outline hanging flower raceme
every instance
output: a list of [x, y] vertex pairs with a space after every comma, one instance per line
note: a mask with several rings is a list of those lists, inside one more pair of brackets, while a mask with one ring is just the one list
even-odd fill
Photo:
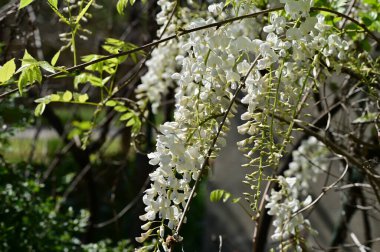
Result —
[[[146, 74], [141, 78], [141, 84], [137, 86], [136, 91], [139, 105], [144, 110], [148, 101], [151, 103], [153, 113], [157, 113], [157, 110], [161, 103], [162, 98], [168, 94], [170, 88], [175, 86], [171, 76], [176, 70], [178, 63], [174, 60], [177, 55], [184, 53], [180, 50], [183, 39], [178, 40], [173, 40], [169, 41], [165, 44], [160, 44], [152, 51], [150, 60], [149, 58], [146, 63], [148, 70]], [[163, 35], [168, 36], [173, 35], [176, 31], [176, 29], [184, 24], [185, 19], [178, 19], [176, 14], [177, 12], [176, 0], [160, 0], [156, 3], [160, 6], [161, 10], [156, 17], [157, 22], [160, 27], [157, 33], [159, 37]], [[186, 10], [181, 9], [181, 11], [186, 17]]]
[[[182, 48], [186, 52], [185, 56], [177, 56], [177, 60], [182, 64], [181, 71], [172, 75], [172, 79], [176, 81], [179, 87], [176, 92], [176, 109], [174, 115], [175, 122], [168, 122], [161, 126], [160, 130], [162, 134], [157, 137], [156, 151], [149, 155], [150, 163], [159, 167], [150, 175], [151, 181], [151, 187], [147, 189], [143, 199], [146, 213], [140, 218], [150, 224], [144, 224], [142, 228], [148, 230], [137, 239], [142, 241], [149, 236], [156, 237], [161, 241], [162, 248], [166, 248], [165, 238], [168, 234], [172, 235], [183, 213], [184, 206], [189, 198], [193, 183], [200, 175], [200, 169], [205, 161], [209, 149], [213, 149], [212, 156], [216, 155], [219, 148], [225, 146], [225, 141], [222, 137], [229, 123], [228, 117], [220, 135], [216, 142], [216, 146], [210, 146], [218, 132], [219, 125], [231, 102], [232, 92], [240, 84], [241, 80], [248, 72], [250, 61], [238, 62], [242, 55], [250, 52], [253, 43], [250, 38], [240, 35], [245, 30], [249, 30], [244, 25], [237, 23], [214, 30], [201, 30], [190, 34]], [[187, 27], [188, 29], [206, 25], [216, 21], [211, 17], [206, 20], [202, 19], [195, 20]], [[150, 230], [158, 229], [158, 234]]]
[[273, 225], [275, 229], [272, 239], [280, 242], [277, 248], [281, 251], [293, 250], [302, 251], [301, 247], [306, 247], [305, 240], [299, 237], [305, 236], [299, 234], [310, 232], [315, 233], [308, 220], [304, 218], [302, 214], [297, 214], [297, 211], [307, 206], [311, 203], [312, 199], [308, 191], [312, 182], [315, 182], [319, 174], [323, 171], [327, 171], [327, 166], [330, 161], [329, 156], [331, 155], [328, 149], [313, 136], [302, 142], [299, 148], [292, 153], [293, 161], [289, 163], [289, 169], [285, 172], [285, 176], [280, 176], [276, 178], [280, 187], [279, 191], [272, 189], [270, 196], [267, 199], [268, 202], [265, 207], [268, 208], [268, 214], [274, 216]]
[[[166, 250], [165, 236], [173, 233], [178, 224], [189, 196], [193, 184], [198, 178], [208, 150], [211, 146], [212, 140], [217, 133], [219, 123], [229, 104], [230, 93], [227, 85], [211, 73], [213, 69], [205, 64], [205, 60], [207, 53], [207, 42], [197, 43], [200, 37], [211, 37], [207, 31], [201, 31], [189, 38], [189, 43], [194, 43], [192, 47], [185, 47], [189, 56], [182, 59], [182, 71], [171, 76], [178, 83], [179, 87], [176, 97], [175, 121], [166, 123], [159, 128], [161, 133], [157, 138], [156, 151], [149, 154], [150, 164], [159, 166], [156, 170], [150, 174], [151, 184], [150, 188], [146, 190], [143, 198], [146, 213], [139, 218], [151, 224], [144, 224], [142, 229], [148, 229], [136, 240], [143, 241], [149, 236], [156, 236], [161, 243], [162, 248]], [[217, 143], [216, 150], [223, 145], [222, 137]], [[197, 25], [206, 21], [200, 21], [191, 25]], [[158, 233], [151, 231], [157, 229]]]
[[[254, 167], [254, 171], [246, 176], [246, 183], [250, 184], [255, 194], [248, 193], [247, 199], [251, 204], [253, 209], [257, 211], [257, 202], [260, 196], [261, 185], [264, 167], [277, 167], [285, 149], [291, 138], [292, 126], [275, 121], [274, 115], [284, 118], [294, 118], [299, 112], [303, 105], [302, 100], [312, 89], [316, 81], [329, 75], [323, 66], [326, 62], [328, 66], [339, 66], [340, 63], [332, 64], [344, 58], [349, 45], [333, 32], [330, 26], [325, 25], [323, 15], [309, 16], [309, 10], [312, 5], [310, 1], [290, 1], [284, 1], [287, 18], [274, 13], [270, 17], [267, 25], [262, 28], [267, 34], [265, 40], [256, 39], [253, 46], [255, 55], [260, 55], [257, 66], [252, 69], [252, 76], [246, 81], [245, 95], [240, 102], [247, 105], [247, 111], [241, 115], [241, 119], [246, 122], [238, 127], [238, 132], [249, 137], [237, 143], [241, 149], [251, 161], [246, 165]], [[311, 153], [316, 152], [323, 156], [324, 147], [314, 138], [309, 138], [293, 155], [294, 159], [285, 175], [275, 178], [281, 187], [279, 191], [272, 190], [268, 198], [268, 213], [276, 217], [274, 221], [275, 230], [272, 238], [276, 241], [281, 241], [278, 250], [301, 250], [302, 230], [312, 230], [309, 221], [305, 220], [302, 215], [294, 215], [297, 211], [311, 202], [311, 198], [307, 193], [308, 187], [317, 172], [327, 164], [319, 160], [313, 160], [320, 165], [318, 169], [306, 162]]]
[[[152, 54], [151, 60], [147, 62], [149, 70], [139, 88], [139, 92], [148, 96], [155, 112], [158, 107], [162, 97], [174, 81], [178, 87], [175, 93], [176, 104], [173, 122], [166, 122], [160, 128], [161, 134], [157, 136], [156, 151], [148, 155], [151, 165], [157, 166], [156, 170], [150, 174], [151, 185], [144, 193], [145, 214], [139, 217], [146, 222], [142, 227], [146, 232], [136, 239], [141, 243], [150, 237], [156, 238], [160, 247], [167, 251], [166, 237], [175, 234], [180, 220], [185, 214], [184, 209], [196, 180], [202, 175], [201, 170], [211, 148], [213, 157], [217, 155], [219, 148], [225, 144], [223, 134], [227, 131], [229, 122], [228, 117], [216, 145], [212, 146], [213, 140], [217, 135], [223, 117], [230, 105], [234, 90], [242, 88], [243, 97], [240, 102], [246, 106], [246, 110], [240, 118], [246, 122], [237, 128], [240, 133], [249, 137], [238, 144], [250, 159], [249, 165], [255, 167], [255, 175], [248, 175], [248, 183], [252, 185], [263, 178], [251, 179], [263, 175], [263, 167], [276, 166], [291, 138], [292, 127], [281, 123], [274, 123], [274, 114], [288, 118], [295, 118], [302, 107], [302, 99], [311, 89], [318, 77], [329, 74], [320, 66], [344, 58], [348, 45], [342, 42], [324, 22], [322, 16], [313, 17], [308, 14], [313, 2], [301, 0], [284, 0], [286, 16], [273, 12], [264, 26], [254, 18], [231, 23], [217, 28], [198, 30], [180, 38], [159, 46]], [[296, 235], [303, 230], [311, 230], [309, 222], [300, 215], [291, 217], [297, 210], [310, 203], [311, 199], [306, 193], [299, 194], [309, 184], [304, 160], [295, 152], [291, 169], [282, 177], [275, 178], [280, 182], [281, 191], [272, 191], [267, 206], [269, 213], [276, 217], [274, 240], [287, 239]], [[209, 5], [207, 18], [199, 18], [186, 21], [185, 30], [208, 25], [216, 22], [217, 15], [227, 17], [227, 10], [220, 4]], [[173, 5], [171, 1], [159, 1], [163, 11], [157, 16], [159, 24], [164, 24]], [[243, 5], [238, 11], [239, 15], [253, 11]], [[260, 182], [251, 187], [260, 192]], [[308, 155], [307, 151], [299, 149], [298, 153]], [[260, 35], [262, 30], [267, 34], [264, 38]], [[169, 33], [176, 29], [169, 25]], [[183, 22], [173, 18], [175, 24]], [[260, 158], [255, 155], [259, 150]], [[298, 187], [304, 188], [296, 191]]]

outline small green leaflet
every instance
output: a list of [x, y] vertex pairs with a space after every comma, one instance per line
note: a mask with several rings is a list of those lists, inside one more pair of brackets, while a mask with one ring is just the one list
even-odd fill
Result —
[[55, 73], [55, 70], [53, 66], [51, 65], [46, 61], [39, 61], [38, 64], [40, 67], [47, 71], [51, 73]]
[[1, 67], [0, 68], [0, 83], [3, 83], [7, 81], [12, 77], [15, 72], [16, 68], [16, 66], [14, 62], [14, 58], [7, 62]]
[[332, 4], [334, 8], [335, 9], [339, 12], [344, 12], [345, 10], [344, 6], [345, 7], [348, 3], [348, 0], [336, 0], [338, 1], [333, 1]]
[[78, 89], [79, 84], [81, 84], [89, 82], [92, 86], [99, 87], [103, 87], [104, 85], [101, 78], [97, 77], [94, 75], [87, 73], [82, 73], [80, 74], [74, 78], [74, 85], [75, 89]]
[[24, 66], [35, 63], [38, 61], [32, 57], [28, 52], [29, 51], [25, 50], [24, 55], [22, 61], [22, 66]]
[[54, 101], [52, 102], [56, 101], [60, 101], [61, 97], [57, 94], [53, 94], [51, 95], [50, 96], [50, 101]]
[[78, 100], [78, 102], [82, 103], [86, 102], [89, 98], [88, 94], [80, 94], [82, 95], [77, 95], [79, 96], [75, 97], [75, 100]]
[[119, 0], [117, 3], [116, 8], [119, 14], [122, 15], [124, 14], [124, 10], [127, 6], [129, 2], [132, 6], [135, 2], [135, 0]]
[[141, 121], [137, 115], [135, 115], [126, 123], [126, 127], [131, 127], [131, 128], [133, 135], [138, 134], [141, 128]]
[[68, 91], [65, 91], [65, 92], [62, 97], [62, 99], [64, 102], [68, 102], [72, 100], [73, 96], [72, 92]]
[[21, 67], [15, 72], [17, 73], [21, 72], [21, 74], [18, 81], [18, 86], [20, 94], [22, 94], [22, 90], [28, 83], [32, 84], [37, 81], [39, 83], [43, 82], [42, 81], [42, 77], [41, 68], [51, 73], [55, 73], [55, 71], [54, 67], [49, 64], [48, 62], [44, 61], [38, 61], [35, 59], [25, 50], [25, 52], [22, 60], [22, 64]]
[[85, 7], [85, 8], [82, 9], [82, 10], [77, 17], [75, 23], [78, 24], [84, 15], [92, 4], [93, 0], [90, 0]]
[[120, 117], [119, 121], [125, 122], [125, 126], [127, 127], [131, 127], [132, 133], [134, 135], [138, 134], [140, 132], [142, 123], [139, 117], [136, 113], [136, 112], [127, 107], [122, 103], [118, 101], [112, 100], [110, 100], [105, 103], [106, 106], [113, 107], [114, 110], [118, 112], [123, 113]]
[[68, 25], [70, 25], [70, 24], [69, 20], [62, 15], [59, 11], [57, 7], [58, 6], [53, 5], [55, 4], [55, 1], [53, 0], [49, 1], [48, 2], [48, 3], [50, 7], [56, 14], [56, 15], [60, 17], [60, 19]]
[[57, 61], [58, 61], [60, 54], [61, 51], [59, 50], [53, 57], [51, 61], [51, 65], [54, 66], [55, 66]]
[[110, 100], [106, 102], [105, 105], [111, 107], [113, 107], [117, 105], [118, 103], [118, 102], [114, 100]]
[[366, 113], [366, 114], [355, 119], [352, 123], [355, 124], [366, 123], [375, 122], [379, 115], [378, 113]]
[[[103, 49], [112, 54], [117, 54], [117, 53], [130, 51], [135, 49], [139, 47], [138, 46], [132, 43], [122, 41], [117, 39], [111, 38], [107, 38], [105, 44], [101, 47], [103, 47]], [[136, 63], [139, 55], [144, 55], [144, 51], [140, 50], [133, 53], [131, 53], [127, 55], [118, 57], [116, 63], [119, 64], [123, 62], [129, 57]]]
[[90, 130], [92, 126], [92, 122], [90, 121], [73, 121], [72, 125], [77, 128], [81, 130]]
[[73, 92], [66, 90], [68, 91], [63, 92], [59, 92], [56, 94], [51, 94], [37, 99], [33, 102], [39, 103], [36, 108], [35, 110], [35, 114], [36, 116], [40, 116], [43, 112], [45, 108], [45, 106], [51, 102], [61, 102], [74, 103], [72, 102], [81, 103], [86, 103], [86, 102], [89, 98], [88, 94], [72, 93]]
[[135, 118], [131, 118], [126, 124], [126, 127], [130, 127], [134, 125], [135, 123]]
[[135, 115], [131, 112], [129, 112], [124, 114], [120, 117], [120, 121], [124, 121], [129, 119], [133, 117]]
[[22, 95], [23, 91], [23, 88], [29, 83], [31, 84], [35, 82], [36, 81], [39, 83], [41, 83], [42, 79], [42, 75], [40, 70], [38, 66], [34, 65], [31, 65], [22, 70], [22, 72], [19, 78], [18, 84], [18, 88], [21, 95]]
[[123, 113], [121, 112], [124, 112], [128, 111], [128, 108], [122, 105], [118, 105], [120, 106], [116, 106], [114, 109], [115, 111]]
[[36, 107], [34, 112], [35, 116], [41, 116], [43, 113], [46, 107], [46, 104], [44, 103], [39, 103]]
[[43, 103], [48, 104], [51, 102], [70, 102], [75, 101], [73, 102], [85, 103], [89, 98], [88, 94], [72, 93], [73, 92], [66, 90], [68, 91], [63, 92], [59, 92], [56, 94], [51, 94], [41, 98], [36, 99], [35, 102], [38, 103]]
[[[226, 202], [231, 198], [232, 194], [226, 191], [221, 189], [216, 189], [218, 190], [213, 190], [210, 194], [210, 201], [215, 203], [220, 201], [221, 200], [222, 200], [224, 204]], [[241, 198], [233, 198], [232, 197], [231, 202], [235, 204], [239, 202]]]
[[104, 45], [102, 46], [104, 50], [105, 50], [110, 53], [113, 54], [119, 53], [120, 51], [124, 50], [126, 42], [116, 39], [112, 38], [107, 38]]
[[34, 0], [21, 0], [20, 2], [19, 9], [21, 9], [31, 4]]
[[217, 202], [223, 199], [223, 202], [226, 202], [231, 196], [231, 194], [227, 192], [226, 191], [221, 189], [216, 189], [218, 190], [213, 190], [210, 194], [210, 201], [213, 202]]

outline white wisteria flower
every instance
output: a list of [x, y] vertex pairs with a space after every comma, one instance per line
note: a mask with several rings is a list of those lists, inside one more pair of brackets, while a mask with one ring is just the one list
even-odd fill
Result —
[[[250, 160], [249, 164], [257, 168], [255, 153], [261, 147], [270, 152], [268, 160], [273, 165], [277, 165], [285, 150], [273, 140], [272, 132], [285, 132], [277, 141], [289, 142], [291, 129], [286, 132], [281, 124], [268, 123], [271, 119], [258, 112], [258, 108], [265, 108], [272, 113], [284, 113], [287, 117], [292, 115], [288, 112], [298, 106], [299, 98], [309, 92], [314, 84], [313, 78], [325, 73], [319, 70], [321, 61], [330, 62], [344, 58], [349, 46], [330, 30], [321, 16], [311, 17], [309, 11], [313, 3], [306, 0], [284, 0], [286, 15], [282, 17], [279, 12], [271, 14], [267, 24], [263, 25], [254, 19], [248, 19], [209, 29], [201, 29], [157, 47], [152, 53], [152, 57], [147, 63], [149, 69], [138, 89], [140, 95], [145, 95], [152, 104], [153, 112], [157, 111], [162, 98], [170, 87], [176, 86], [174, 120], [160, 125], [160, 133], [157, 137], [156, 150], [148, 155], [151, 164], [157, 167], [150, 175], [151, 182], [143, 197], [146, 212], [139, 217], [147, 223], [141, 227], [145, 231], [138, 240], [143, 241], [149, 236], [154, 236], [160, 242], [163, 249], [167, 250], [169, 245], [164, 242], [166, 236], [175, 234], [175, 230], [184, 214], [184, 208], [189, 199], [194, 181], [199, 180], [209, 149], [215, 157], [220, 148], [225, 145], [224, 134], [228, 129], [229, 119], [236, 109], [234, 104], [215, 146], [211, 146], [214, 138], [218, 133], [222, 117], [230, 105], [233, 92], [241, 85], [242, 96], [241, 103], [247, 106], [241, 117], [244, 123], [238, 127], [238, 132], [248, 137], [240, 142], [239, 146]], [[298, 235], [301, 230], [312, 230], [309, 222], [300, 214], [293, 216], [297, 211], [311, 202], [311, 198], [307, 193], [309, 182], [317, 172], [304, 157], [316, 152], [324, 153], [325, 147], [311, 137], [293, 155], [293, 160], [288, 171], [282, 176], [275, 178], [280, 183], [280, 190], [271, 192], [266, 205], [271, 215], [275, 216], [275, 232], [271, 238], [279, 241]], [[181, 11], [181, 20], [174, 16], [168, 34], [173, 33], [179, 24], [184, 30], [216, 23], [218, 16], [229, 16], [223, 3], [209, 5], [207, 14], [195, 17]], [[173, 1], [161, 0], [158, 4], [163, 8], [157, 17], [162, 28], [174, 6]], [[243, 5], [237, 10], [240, 15], [253, 11]], [[321, 164], [322, 160], [315, 160]], [[298, 244], [295, 249], [300, 250]]]

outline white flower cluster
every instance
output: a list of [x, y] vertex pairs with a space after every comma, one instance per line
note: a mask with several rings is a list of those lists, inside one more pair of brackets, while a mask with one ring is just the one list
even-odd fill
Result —
[[[175, 229], [183, 212], [184, 207], [189, 197], [192, 185], [200, 174], [200, 169], [205, 160], [209, 148], [213, 149], [212, 155], [216, 155], [219, 148], [225, 145], [225, 139], [220, 136], [217, 140], [216, 146], [211, 146], [214, 137], [216, 136], [221, 119], [229, 106], [232, 95], [231, 91], [236, 88], [248, 70], [242, 66], [248, 62], [238, 64], [239, 58], [243, 52], [249, 48], [249, 39], [241, 36], [241, 23], [220, 28], [216, 30], [203, 30], [191, 33], [182, 48], [186, 52], [186, 56], [177, 56], [176, 60], [183, 66], [181, 72], [175, 73], [171, 76], [179, 85], [176, 95], [176, 110], [174, 116], [175, 121], [166, 123], [159, 128], [162, 134], [157, 137], [156, 151], [149, 154], [150, 164], [159, 166], [156, 170], [150, 174], [151, 187], [145, 191], [143, 199], [146, 213], [139, 218], [147, 222], [142, 227], [146, 232], [136, 239], [141, 243], [150, 236], [158, 236], [163, 248], [168, 249], [165, 240], [166, 229]], [[189, 29], [215, 22], [212, 17], [207, 20], [201, 19], [196, 20], [190, 24]], [[224, 126], [221, 135], [228, 129]], [[161, 219], [153, 224], [157, 218]], [[158, 234], [152, 233], [156, 229]], [[230, 124], [227, 118], [226, 125]]]
[[140, 219], [147, 222], [141, 229], [148, 231], [137, 238], [137, 241], [142, 242], [152, 234], [153, 229], [150, 229], [152, 223], [157, 217], [163, 220], [167, 220], [167, 223], [161, 222], [158, 232], [161, 241], [165, 249], [167, 244], [163, 243], [165, 232], [165, 226], [172, 229], [177, 225], [191, 190], [190, 186], [190, 182], [196, 179], [199, 175], [200, 168], [204, 160], [203, 154], [200, 149], [195, 143], [191, 146], [186, 146], [186, 137], [187, 139], [186, 129], [180, 129], [178, 122], [167, 122], [159, 128], [163, 135], [158, 135], [156, 152], [149, 154], [150, 164], [159, 166], [154, 172], [150, 174], [151, 187], [145, 191], [145, 195], [143, 197], [143, 201], [146, 206], [144, 215], [140, 216]]
[[285, 171], [285, 177], [295, 177], [300, 183], [300, 188], [304, 191], [308, 191], [311, 182], [316, 182], [317, 176], [319, 174], [323, 171], [327, 171], [327, 167], [330, 161], [328, 157], [330, 153], [324, 144], [319, 141], [314, 137], [310, 137], [306, 140], [302, 141], [301, 146], [297, 150], [293, 151], [292, 156], [293, 161], [289, 165], [289, 169]]
[[309, 15], [310, 8], [312, 7], [314, 0], [280, 0], [281, 3], [285, 3], [285, 10], [288, 15], [293, 19], [295, 20], [301, 17], [308, 17]]
[[158, 108], [160, 105], [163, 97], [167, 95], [170, 87], [174, 87], [174, 83], [170, 76], [176, 71], [177, 63], [173, 60], [179, 52], [178, 47], [178, 42], [174, 41], [167, 42], [170, 44], [163, 46], [159, 46], [152, 51], [152, 57], [146, 63], [148, 70], [146, 74], [141, 78], [141, 83], [136, 90], [138, 102], [139, 106], [144, 109], [146, 105], [145, 97], [151, 104], [153, 113], [157, 113]]
[[[280, 101], [277, 106], [284, 104], [288, 105], [287, 110], [291, 106], [296, 106], [299, 98], [309, 91], [318, 75], [328, 74], [321, 65], [325, 63], [329, 66], [333, 65], [330, 63], [344, 58], [350, 46], [338, 36], [331, 33], [331, 26], [324, 24], [324, 16], [310, 17], [307, 11], [310, 9], [310, 1], [302, 1], [286, 0], [285, 10], [292, 18], [297, 17], [305, 17], [303, 21], [298, 21], [295, 23], [276, 13], [272, 13], [269, 20], [269, 24], [263, 27], [263, 31], [268, 33], [264, 40], [256, 39], [249, 41], [249, 52], [255, 55], [261, 55], [258, 61], [246, 83], [245, 96], [241, 99], [242, 103], [249, 105], [246, 113], [242, 114], [241, 119], [247, 122], [238, 127], [239, 134], [248, 134], [250, 137], [238, 143], [241, 148], [258, 140], [255, 135], [260, 134], [260, 128], [256, 127], [262, 118], [255, 113], [257, 106], [264, 107], [270, 93], [274, 88], [278, 89], [275, 99]], [[291, 6], [294, 4], [299, 5], [296, 14], [286, 6]], [[239, 67], [247, 69], [248, 65], [243, 61]], [[282, 153], [276, 153], [278, 158], [282, 156]], [[281, 112], [279, 107], [277, 107], [278, 112]], [[255, 154], [251, 152], [247, 156]], [[261, 71], [266, 69], [266, 73]], [[339, 66], [339, 63], [333, 66]], [[261, 122], [263, 125], [267, 122]]]
[[[298, 251], [302, 251], [298, 239], [301, 231], [306, 230], [312, 231], [309, 221], [300, 214], [293, 216], [297, 211], [311, 203], [312, 199], [308, 192], [311, 182], [314, 182], [321, 170], [325, 170], [328, 163], [327, 155], [329, 154], [328, 149], [314, 137], [311, 137], [307, 140], [303, 141], [300, 147], [292, 153], [293, 160], [289, 165], [289, 169], [285, 173], [285, 177], [280, 175], [277, 179], [280, 186], [280, 191], [272, 190], [265, 208], [268, 208], [268, 214], [275, 216], [273, 223], [275, 230], [272, 239], [276, 241], [280, 241], [279, 248], [282, 252], [286, 246]], [[288, 240], [293, 238], [296, 242]]]
[[[160, 44], [152, 51], [150, 60], [149, 58], [146, 63], [148, 70], [146, 74], [141, 78], [141, 83], [136, 90], [139, 105], [143, 110], [146, 105], [146, 98], [151, 104], [153, 113], [156, 113], [163, 97], [167, 95], [169, 88], [174, 86], [171, 76], [176, 70], [177, 64], [174, 58], [180, 53], [179, 48], [179, 40], [172, 40], [164, 44]], [[159, 37], [164, 31], [166, 35], [171, 35], [175, 33], [176, 29], [182, 22], [174, 15], [170, 18], [173, 11], [176, 5], [176, 0], [160, 0], [156, 3], [160, 6], [161, 10], [156, 17], [157, 22], [160, 27], [157, 33]], [[164, 30], [166, 26], [166, 30]]]
[[[271, 238], [275, 241], [279, 241], [280, 243], [278, 247], [279, 251], [286, 251], [291, 247], [297, 251], [302, 251], [299, 239], [300, 233], [305, 230], [310, 230], [310, 222], [300, 214], [293, 216], [299, 209], [310, 204], [312, 200], [311, 196], [306, 197], [306, 199], [302, 201], [298, 200], [297, 179], [294, 177], [290, 177], [286, 178], [282, 176], [278, 176], [277, 179], [281, 189], [278, 191], [272, 190], [265, 208], [269, 208], [268, 214], [276, 217], [272, 223], [275, 228], [274, 233]], [[290, 240], [294, 238], [294, 242]]]
[[[278, 100], [291, 106], [297, 106], [298, 99], [306, 93], [313, 84], [313, 80], [320, 72], [321, 61], [330, 62], [343, 57], [348, 45], [343, 43], [338, 36], [332, 35], [330, 27], [325, 24], [322, 16], [310, 17], [309, 12], [312, 2], [305, 0], [285, 0], [285, 11], [291, 19], [272, 13], [267, 25], [262, 28], [255, 19], [246, 19], [213, 29], [207, 29], [196, 31], [177, 41], [173, 41], [158, 47], [147, 64], [150, 68], [138, 89], [140, 93], [146, 93], [155, 111], [159, 105], [162, 96], [174, 80], [177, 84], [174, 122], [167, 122], [160, 127], [161, 133], [157, 138], [156, 151], [149, 154], [150, 164], [159, 166], [150, 174], [151, 184], [144, 194], [145, 214], [140, 217], [146, 223], [141, 228], [146, 231], [137, 240], [142, 242], [149, 237], [156, 237], [161, 243], [164, 250], [168, 249], [164, 238], [177, 227], [195, 180], [200, 176], [200, 169], [205, 161], [208, 150], [212, 148], [214, 156], [225, 143], [223, 137], [218, 138], [217, 147], [211, 146], [213, 138], [216, 136], [221, 119], [229, 106], [233, 91], [246, 80], [243, 86], [244, 97], [241, 102], [248, 105], [247, 111], [241, 116], [246, 123], [238, 127], [238, 132], [251, 136], [239, 144], [250, 144], [255, 141], [259, 130], [256, 108], [269, 102], [268, 94], [277, 86], [279, 95], [270, 101]], [[282, 190], [272, 192], [269, 202], [266, 207], [270, 208], [270, 214], [276, 215], [274, 239], [288, 238], [305, 228], [309, 228], [309, 223], [301, 215], [291, 218], [291, 214], [310, 202], [312, 198], [308, 197], [303, 202], [298, 199], [300, 191], [293, 189], [307, 186], [300, 177], [308, 169], [302, 157], [312, 148], [302, 146], [294, 155], [294, 161], [285, 177], [278, 177]], [[192, 20], [186, 28], [195, 28], [213, 23], [217, 15], [226, 16], [220, 3], [209, 6], [209, 18]], [[163, 13], [158, 15], [160, 25], [164, 24], [173, 5], [173, 1], [159, 1]], [[253, 11], [242, 7], [239, 14]], [[264, 39], [260, 39], [261, 30], [268, 34]], [[300, 175], [290, 174], [297, 170]], [[223, 127], [222, 135], [228, 129]], [[255, 154], [250, 152], [248, 156]], [[313, 143], [313, 139], [308, 142]], [[320, 147], [318, 143], [314, 145]]]

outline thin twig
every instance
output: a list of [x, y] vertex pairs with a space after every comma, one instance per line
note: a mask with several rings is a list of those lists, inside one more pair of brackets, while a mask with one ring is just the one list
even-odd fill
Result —
[[[345, 11], [345, 15], [349, 16], [352, 10], [356, 3], [356, 0], [351, 0], [349, 7], [348, 6], [346, 13]], [[347, 18], [342, 18], [344, 19], [340, 22], [339, 26], [340, 30], [341, 28], [342, 30], [345, 25], [347, 21]]]
[[333, 188], [343, 179], [347, 172], [349, 167], [348, 162], [345, 157], [342, 158], [346, 161], [346, 165], [344, 170], [340, 177], [329, 186], [322, 189], [322, 191], [318, 197], [312, 202], [306, 206], [300, 209], [291, 215], [294, 217], [299, 214], [305, 211], [315, 205], [327, 192], [328, 191]]
[[369, 184], [361, 183], [351, 183], [353, 184], [349, 184], [341, 186], [335, 188], [336, 191], [340, 191], [345, 189], [349, 189], [353, 187], [371, 188], [372, 188]]
[[[324, 251], [328, 251], [330, 249], [348, 248], [356, 247], [356, 244], [343, 244], [339, 246], [328, 247], [330, 248], [324, 248], [322, 249], [313, 247], [313, 249], [317, 251], [319, 250]], [[369, 244], [377, 243], [375, 242], [380, 242], [380, 237], [378, 238], [377, 238], [367, 241]]]
[[28, 159], [28, 163], [32, 163], [35, 152], [37, 147], [38, 139], [40, 135], [42, 128], [42, 124], [40, 120], [37, 123], [37, 129], [34, 135], [33, 140], [31, 146], [31, 148]]
[[125, 215], [138, 201], [145, 190], [150, 180], [149, 176], [145, 181], [138, 194], [134, 197], [132, 201], [127, 204], [121, 211], [112, 218], [108, 220], [94, 225], [95, 228], [102, 228], [108, 225], [113, 223]]
[[356, 246], [357, 246], [360, 252], [366, 252], [368, 248], [362, 244], [360, 242], [356, 235], [352, 232], [351, 231], [351, 235], [350, 233], [351, 238]]
[[62, 159], [63, 156], [73, 147], [74, 143], [74, 141], [71, 141], [65, 145], [58, 153], [57, 152], [53, 161], [52, 161], [47, 169], [44, 173], [42, 177], [42, 182], [46, 181], [46, 179], [50, 176], [51, 172], [55, 169]]
[[62, 202], [66, 202], [65, 201], [71, 192], [75, 189], [79, 182], [83, 179], [86, 174], [91, 168], [91, 164], [89, 162], [82, 170], [71, 182], [69, 186], [64, 193], [61, 199], [61, 200], [58, 201], [56, 206], [55, 209], [56, 213], [58, 211], [60, 207]]
[[[371, 248], [372, 243], [368, 243], [368, 241], [372, 239], [372, 233], [371, 222], [370, 222], [368, 214], [366, 212], [362, 212], [363, 221], [364, 227], [364, 235], [366, 240], [365, 245]], [[360, 189], [359, 192], [359, 198], [360, 200], [362, 205], [367, 205], [366, 199], [362, 189]]]

